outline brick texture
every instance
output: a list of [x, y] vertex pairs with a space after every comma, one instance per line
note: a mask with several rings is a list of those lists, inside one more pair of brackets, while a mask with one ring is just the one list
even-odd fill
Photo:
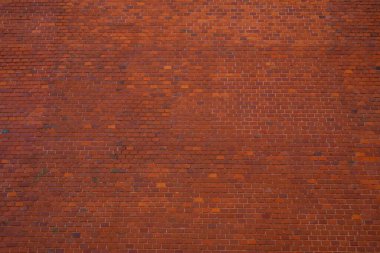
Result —
[[270, 0], [1, 0], [0, 5], [0, 252], [45, 252], [49, 253], [88, 252], [153, 252], [158, 253], [225, 252], [380, 252], [380, 17], [380, 2], [376, 0]]

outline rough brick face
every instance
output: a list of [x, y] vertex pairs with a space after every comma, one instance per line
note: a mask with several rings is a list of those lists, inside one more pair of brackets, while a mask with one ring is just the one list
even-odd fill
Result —
[[376, 0], [321, 0], [317, 1], [257, 0], [111, 0], [104, 1], [2, 0], [0, 7], [0, 252], [153, 252], [158, 253], [227, 252], [380, 252], [380, 75], [379, 36], [380, 2]]

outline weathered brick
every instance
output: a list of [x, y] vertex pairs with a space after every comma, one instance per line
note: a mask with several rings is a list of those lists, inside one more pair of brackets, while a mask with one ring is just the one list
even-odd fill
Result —
[[3, 0], [0, 4], [0, 252], [153, 252], [157, 253], [228, 252], [380, 252], [379, 236], [380, 144], [379, 132], [380, 120], [379, 0], [356, 1], [322, 0], [318, 1], [262, 0], [137, 0], [111, 1]]

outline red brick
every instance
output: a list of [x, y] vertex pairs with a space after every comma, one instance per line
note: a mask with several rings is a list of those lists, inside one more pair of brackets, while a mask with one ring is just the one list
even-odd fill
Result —
[[0, 4], [0, 252], [153, 252], [157, 253], [228, 252], [380, 252], [379, 236], [380, 144], [380, 87], [379, 0], [362, 1], [214, 0], [139, 0], [111, 1], [5, 0]]

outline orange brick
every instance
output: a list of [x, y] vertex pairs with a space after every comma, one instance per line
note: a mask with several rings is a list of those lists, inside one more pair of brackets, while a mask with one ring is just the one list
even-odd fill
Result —
[[160, 183], [156, 183], [156, 187], [159, 188], [166, 188], [166, 186], [167, 188], [166, 183], [158, 182]]
[[65, 178], [69, 177], [73, 177], [73, 174], [71, 173], [66, 172], [65, 174], [64, 172], [64, 177], [67, 177]]
[[315, 179], [309, 179], [306, 181], [310, 184], [316, 184], [317, 182], [317, 180]]
[[218, 177], [217, 173], [209, 173], [208, 176], [210, 178], [217, 178]]
[[8, 192], [7, 195], [7, 197], [16, 197], [17, 195], [17, 193], [15, 192]]
[[196, 197], [198, 198], [194, 198], [194, 202], [199, 203], [203, 203], [204, 201], [204, 199], [200, 197]]
[[246, 244], [251, 245], [256, 245], [257, 244], [256, 240], [252, 239], [249, 240], [248, 241], [247, 239]]

